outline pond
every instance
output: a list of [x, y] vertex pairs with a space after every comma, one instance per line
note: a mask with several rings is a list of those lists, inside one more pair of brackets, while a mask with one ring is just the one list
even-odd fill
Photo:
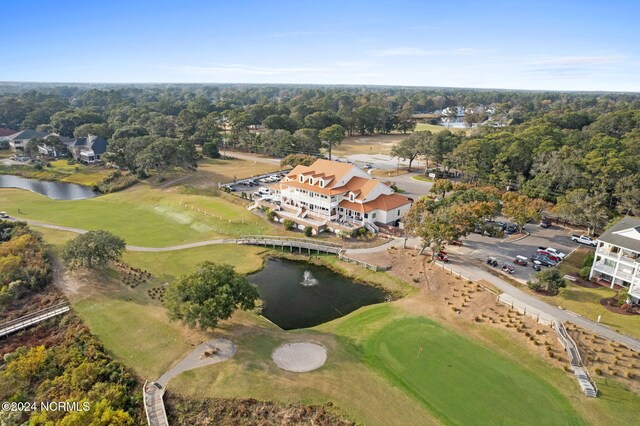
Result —
[[26, 178], [10, 175], [0, 175], [0, 188], [16, 188], [28, 190], [48, 197], [57, 200], [75, 200], [91, 198], [101, 194], [86, 186], [63, 182], [52, 182]]
[[334, 272], [327, 268], [306, 263], [279, 259], [267, 259], [265, 266], [261, 271], [248, 276], [248, 280], [257, 286], [264, 303], [262, 314], [278, 326], [286, 330], [311, 327], [343, 316], [363, 306], [383, 302], [388, 297], [384, 291], [374, 287], [357, 283]]

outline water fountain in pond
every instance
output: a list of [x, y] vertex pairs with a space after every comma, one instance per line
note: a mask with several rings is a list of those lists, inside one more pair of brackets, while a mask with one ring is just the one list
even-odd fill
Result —
[[300, 284], [304, 286], [314, 286], [318, 284], [318, 279], [314, 278], [311, 272], [307, 270], [305, 270], [303, 274], [303, 280]]

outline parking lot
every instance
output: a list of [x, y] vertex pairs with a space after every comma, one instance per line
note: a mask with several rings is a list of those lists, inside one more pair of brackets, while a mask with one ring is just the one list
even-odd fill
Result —
[[[471, 234], [463, 240], [463, 246], [453, 249], [446, 247], [452, 252], [456, 252], [484, 262], [490, 257], [496, 258], [498, 262], [497, 270], [501, 269], [504, 264], [513, 266], [515, 272], [510, 276], [523, 282], [533, 279], [536, 272], [532, 267], [531, 256], [535, 254], [539, 247], [552, 247], [567, 255], [578, 247], [585, 247], [571, 240], [572, 231], [568, 230], [556, 225], [547, 228], [543, 228], [536, 224], [526, 224], [525, 231], [531, 234], [527, 237], [513, 242], [503, 242], [504, 238], [494, 238], [477, 234]], [[523, 267], [512, 262], [518, 255], [526, 257], [529, 265]]]
[[275, 183], [280, 181], [286, 174], [289, 170], [281, 170], [281, 171], [260, 175], [254, 176], [250, 178], [238, 180], [234, 183], [230, 183], [220, 186], [223, 187], [228, 187], [232, 192], [241, 193], [243, 192], [249, 195], [250, 199], [261, 197], [266, 194], [263, 188], [267, 188]]

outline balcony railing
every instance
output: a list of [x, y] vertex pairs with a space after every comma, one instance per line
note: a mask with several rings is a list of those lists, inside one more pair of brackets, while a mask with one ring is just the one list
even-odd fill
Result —
[[593, 268], [600, 272], [613, 276], [615, 269], [616, 268], [603, 264], [605, 263], [595, 263]]

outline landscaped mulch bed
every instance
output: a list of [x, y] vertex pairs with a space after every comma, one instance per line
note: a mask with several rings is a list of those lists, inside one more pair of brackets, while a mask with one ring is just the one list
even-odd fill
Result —
[[623, 315], [636, 315], [640, 314], [640, 313], [636, 307], [634, 312], [630, 312], [625, 310], [618, 305], [618, 300], [614, 297], [609, 298], [604, 298], [600, 300], [600, 304], [604, 307], [611, 312]]

